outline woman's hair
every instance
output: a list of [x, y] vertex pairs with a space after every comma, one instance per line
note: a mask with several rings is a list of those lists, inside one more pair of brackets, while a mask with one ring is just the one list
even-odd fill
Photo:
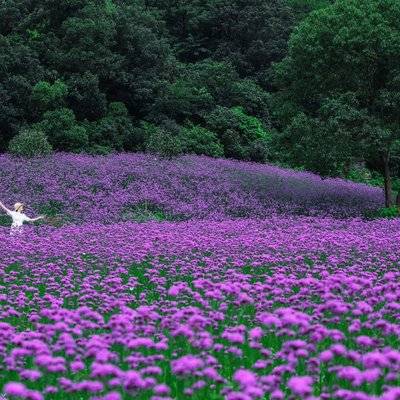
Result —
[[18, 202], [14, 204], [14, 210], [18, 212], [19, 210], [20, 209], [24, 207], [24, 204], [19, 202]]

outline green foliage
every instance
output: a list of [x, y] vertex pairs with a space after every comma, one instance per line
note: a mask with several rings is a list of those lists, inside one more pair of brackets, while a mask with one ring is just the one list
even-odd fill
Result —
[[112, 147], [108, 146], [101, 145], [97, 144], [93, 144], [89, 146], [86, 152], [91, 155], [108, 155], [113, 153], [114, 151]]
[[61, 150], [75, 152], [80, 152], [86, 149], [88, 145], [88, 134], [85, 128], [77, 123], [75, 116], [72, 110], [64, 108], [52, 111], [48, 111], [44, 113], [42, 121], [36, 124], [35, 127], [42, 130], [48, 138], [51, 145], [57, 150]]
[[[24, 126], [42, 129], [56, 150], [71, 151], [86, 151], [97, 154], [123, 150], [136, 151], [152, 147], [141, 122], [146, 121], [162, 127], [163, 121], [172, 120], [179, 125], [192, 124], [207, 129], [205, 118], [218, 106], [229, 108], [241, 106], [248, 115], [254, 115], [270, 128], [268, 97], [265, 87], [270, 85], [269, 71], [271, 63], [280, 59], [286, 54], [286, 42], [294, 21], [291, 8], [282, 0], [270, 2], [259, 0], [246, 4], [239, 0], [226, 4], [222, 1], [206, 0], [201, 2], [194, 0], [173, 4], [169, 1], [136, 0], [132, 2], [91, 0], [77, 0], [61, 2], [40, 0], [31, 3], [11, 0], [0, 5], [2, 18], [0, 25], [0, 151], [6, 150], [9, 140]], [[234, 152], [246, 158], [250, 153], [258, 154], [265, 143], [256, 139], [252, 150]], [[113, 104], [123, 104], [125, 108], [121, 115], [111, 115]], [[233, 134], [239, 143], [248, 141], [239, 129]], [[177, 143], [176, 134], [163, 135], [167, 138]], [[211, 152], [192, 148], [187, 151]], [[209, 154], [221, 154], [217, 148]]]
[[[371, 170], [364, 166], [354, 165], [349, 171], [346, 177], [348, 179], [355, 182], [362, 183], [372, 186], [381, 187], [384, 185], [384, 177], [378, 171]], [[400, 180], [397, 176], [392, 180], [393, 190], [397, 192], [400, 191]]]
[[251, 115], [247, 115], [242, 107], [234, 107], [230, 109], [237, 120], [239, 124], [239, 128], [244, 132], [246, 136], [248, 136], [249, 140], [265, 138], [268, 136], [268, 133], [266, 132], [262, 123], [259, 119]]
[[390, 219], [397, 218], [400, 216], [400, 212], [397, 206], [391, 206], [391, 207], [387, 207], [383, 208], [373, 211], [368, 212], [365, 214], [366, 218], [371, 219], [376, 219], [385, 218]]
[[[400, 53], [397, 43], [400, 38], [400, 34], [393, 29], [394, 15], [400, 16], [400, 5], [394, 0], [388, 1], [388, 7], [381, 7], [383, 0], [370, 0], [366, 1], [352, 0], [348, 1], [340, 0], [333, 5], [313, 13], [303, 21], [295, 31], [289, 42], [289, 55], [276, 69], [278, 81], [283, 89], [308, 113], [315, 113], [319, 111], [325, 99], [341, 97], [341, 103], [344, 99], [360, 112], [372, 119], [367, 121], [371, 127], [365, 145], [381, 142], [383, 132], [372, 129], [384, 125], [388, 130], [395, 119], [392, 108], [397, 100], [397, 69]], [[391, 103], [386, 102], [388, 91], [394, 91]], [[385, 69], [382, 64], [382, 57], [385, 57]], [[387, 37], [393, 37], [388, 42]], [[385, 141], [391, 140], [388, 136]]]
[[181, 61], [191, 63], [211, 58], [220, 61], [227, 61], [232, 64], [242, 77], [252, 77], [263, 83], [268, 85], [268, 74], [266, 73], [272, 62], [280, 60], [286, 54], [286, 43], [294, 22], [294, 15], [291, 8], [286, 5], [286, 0], [276, 0], [272, 1], [258, 0], [247, 2], [241, 0], [221, 1], [210, 0], [200, 1], [194, 0], [175, 2], [168, 0], [151, 0], [147, 2], [160, 9], [164, 14], [164, 19], [176, 49], [176, 54]]
[[121, 101], [125, 103], [131, 115], [143, 120], [150, 112], [163, 87], [176, 78], [177, 63], [163, 27], [164, 23], [157, 11], [148, 6], [147, 2], [140, 1], [115, 3], [118, 11], [113, 15], [116, 21], [116, 41], [118, 52], [118, 59], [114, 66], [118, 71], [111, 73], [112, 78], [108, 85], [108, 97], [114, 101]]
[[288, 0], [288, 4], [289, 4], [294, 7], [305, 8], [306, 8], [310, 11], [316, 10], [327, 6], [332, 4], [334, 0]]
[[205, 114], [209, 113], [218, 104], [224, 104], [229, 105], [232, 97], [230, 93], [232, 85], [239, 79], [238, 75], [231, 64], [220, 62], [216, 62], [212, 60], [204, 60], [202, 61], [188, 65], [180, 64], [177, 70], [178, 77], [172, 82], [165, 86], [155, 103], [151, 118], [155, 121], [159, 121], [166, 118], [172, 118], [181, 123], [188, 119], [195, 121], [201, 121]]
[[43, 131], [36, 129], [31, 128], [27, 128], [20, 131], [17, 135], [13, 137], [9, 144], [8, 151], [12, 154], [17, 156], [28, 157], [44, 156], [49, 155], [52, 151], [52, 147], [48, 141], [46, 136]]
[[[382, 173], [384, 165], [389, 166], [391, 156], [395, 153], [400, 136], [400, 122], [397, 111], [400, 105], [399, 87], [400, 39], [400, 4], [395, 0], [338, 0], [333, 4], [312, 13], [296, 28], [290, 39], [288, 56], [275, 69], [277, 83], [281, 90], [278, 96], [280, 100], [276, 104], [288, 101], [296, 106], [285, 109], [290, 112], [297, 107], [297, 113], [301, 113], [313, 120], [312, 125], [318, 129], [309, 129], [302, 123], [302, 132], [307, 138], [299, 138], [296, 126], [300, 122], [291, 120], [281, 113], [282, 121], [286, 120], [287, 133], [285, 137], [288, 146], [300, 143], [306, 159], [310, 157], [314, 172], [340, 174], [340, 165], [360, 158], [366, 160], [370, 158], [379, 159]], [[388, 168], [386, 168], [387, 202], [390, 197], [390, 190]], [[318, 163], [318, 158], [325, 153], [324, 162]]]
[[218, 138], [216, 134], [200, 126], [191, 124], [191, 125], [182, 128], [179, 136], [182, 146], [182, 150], [186, 153], [192, 153], [200, 155], [205, 155], [213, 157], [221, 157], [224, 155], [224, 151], [223, 147]]
[[91, 123], [87, 122], [83, 124], [88, 132], [90, 145], [89, 143], [90, 152], [97, 154], [104, 154], [113, 150], [117, 151], [121, 151], [125, 148], [134, 145], [128, 143], [134, 135], [134, 130], [132, 122], [128, 115], [128, 111], [125, 105], [120, 102], [114, 102], [109, 104], [107, 114], [102, 118]]
[[[319, 154], [316, 154], [314, 160], [309, 159], [304, 152], [303, 148], [307, 146], [308, 153], [312, 153], [311, 147], [316, 142], [313, 138], [317, 137], [315, 129], [319, 128], [316, 122], [303, 113], [299, 112], [296, 116], [296, 113], [287, 124], [283, 130], [275, 135], [273, 141], [273, 145], [276, 150], [277, 157], [282, 164], [289, 165], [299, 165], [303, 164], [303, 168], [313, 169], [312, 162], [316, 160], [319, 166]], [[314, 137], [310, 137], [309, 132], [314, 132]], [[317, 151], [319, 148], [317, 145]]]
[[253, 141], [259, 144], [267, 145], [271, 137], [265, 128], [262, 122], [257, 118], [246, 114], [242, 107], [236, 107], [228, 108], [218, 106], [213, 112], [206, 116], [207, 127], [212, 131], [217, 133], [224, 147], [224, 152], [227, 157], [242, 159], [253, 159], [250, 157], [258, 152], [251, 150]]
[[[0, 151], [6, 150], [8, 145], [8, 141], [24, 126], [28, 124], [34, 114], [30, 99], [33, 85], [37, 82], [46, 78], [47, 72], [38, 59], [36, 52], [20, 35], [15, 34], [11, 34], [13, 24], [8, 27], [3, 26], [4, 31], [10, 33], [5, 36], [0, 34], [0, 144]], [[5, 22], [6, 18], [0, 18], [0, 26]], [[7, 10], [1, 9], [6, 13], [1, 15], [7, 15]], [[12, 16], [9, 25], [13, 20]], [[19, 19], [14, 15], [17, 21]], [[18, 10], [14, 10], [18, 14]]]
[[70, 76], [68, 80], [69, 92], [66, 100], [69, 107], [72, 109], [78, 120], [86, 119], [90, 121], [93, 121], [103, 117], [107, 111], [107, 101], [105, 93], [101, 89], [98, 75], [86, 71], [81, 74], [77, 73]]
[[300, 21], [306, 17], [310, 12], [326, 7], [334, 3], [335, 0], [286, 0], [291, 7], [296, 17], [296, 20]]
[[205, 87], [197, 87], [188, 79], [176, 79], [178, 80], [167, 86], [162, 96], [156, 103], [156, 115], [153, 119], [157, 120], [158, 119], [167, 117], [171, 117], [178, 121], [183, 121], [188, 118], [198, 118], [206, 110], [211, 110], [215, 100]]
[[9, 216], [5, 214], [1, 214], [0, 217], [0, 226], [9, 226], [10, 224], [10, 218]]
[[69, 220], [68, 216], [62, 211], [64, 207], [62, 202], [55, 200], [51, 199], [45, 203], [40, 204], [36, 207], [38, 211], [41, 215], [45, 215], [46, 217], [45, 223], [56, 227], [60, 227]]
[[355, 182], [362, 183], [370, 184], [372, 186], [382, 186], [383, 182], [383, 177], [375, 172], [371, 172], [368, 168], [361, 166], [356, 165], [352, 167], [347, 175], [347, 178]]
[[249, 144], [249, 159], [256, 162], [266, 162], [270, 158], [271, 148], [271, 137], [268, 136], [256, 139]]
[[179, 78], [166, 86], [157, 98], [150, 119], [156, 124], [165, 119], [173, 119], [181, 124], [189, 121], [196, 125], [204, 125], [206, 116], [212, 112], [218, 105], [229, 108], [240, 105], [247, 113], [258, 117], [269, 125], [268, 100], [269, 96], [260, 86], [250, 79], [240, 79], [231, 63], [222, 62], [206, 59], [190, 65], [180, 65], [178, 70]]
[[333, 99], [327, 99], [322, 102], [318, 117], [313, 117], [302, 111], [293, 116], [281, 134], [275, 138], [279, 143], [282, 154], [282, 159], [289, 163], [291, 162], [308, 170], [327, 176], [333, 176], [342, 175], [346, 163], [363, 156], [358, 143], [352, 138], [358, 135], [366, 117], [365, 113], [343, 98], [338, 97]]
[[112, 117], [118, 118], [119, 117], [128, 117], [128, 111], [124, 103], [120, 102], [112, 102], [109, 104], [108, 111], [108, 115]]
[[41, 110], [45, 110], [57, 108], [63, 105], [64, 99], [68, 92], [68, 87], [65, 83], [60, 80], [56, 80], [53, 84], [45, 81], [41, 81], [35, 84], [32, 90], [32, 100], [37, 103]]
[[[0, 23], [0, 96], [0, 123], [1, 129], [0, 150], [5, 148], [9, 139], [24, 125], [30, 125], [41, 121], [43, 112], [64, 107], [71, 108], [79, 122], [86, 120], [93, 121], [104, 118], [109, 103], [119, 101], [127, 105], [130, 117], [143, 118], [148, 112], [163, 84], [170, 79], [174, 70], [175, 60], [163, 29], [159, 13], [149, 8], [140, 0], [128, 4], [121, 2], [85, 1], [81, 0], [61, 2], [40, 0], [29, 5], [25, 1], [17, 2], [12, 0], [0, 5], [1, 16], [5, 16]], [[63, 85], [67, 85], [69, 90], [67, 96]]]
[[270, 117], [270, 109], [271, 95], [254, 81], [248, 78], [230, 82], [229, 91], [226, 96], [230, 105], [239, 105], [249, 114], [260, 118], [263, 122], [269, 126], [271, 124]]
[[139, 222], [158, 221], [171, 221], [178, 220], [181, 218], [179, 216], [175, 216], [167, 212], [161, 207], [156, 204], [146, 201], [128, 207], [123, 211], [122, 215], [122, 219]]
[[148, 151], [170, 156], [184, 152], [230, 157], [263, 162], [267, 160], [328, 175], [345, 175], [349, 165], [364, 159], [368, 166], [382, 175], [385, 162], [395, 174], [400, 175], [400, 120], [397, 115], [400, 104], [400, 45], [400, 6], [396, 0], [255, 0], [247, 3], [242, 0], [193, 0], [174, 2], [167, 0], [136, 0], [132, 2], [92, 0], [55, 1], [39, 0], [32, 3], [10, 0], [0, 5], [0, 76], [0, 151], [6, 150], [11, 139], [25, 127], [43, 131], [55, 150], [107, 154], [114, 151]]
[[107, 13], [104, 4], [101, 8], [93, 2], [85, 2], [86, 4], [80, 8], [79, 13], [75, 13], [64, 20], [60, 29], [63, 36], [64, 51], [60, 54], [63, 61], [70, 71], [77, 73], [83, 73], [86, 71], [97, 71], [102, 78], [106, 71], [114, 69], [119, 59], [118, 55], [112, 50], [116, 43], [117, 25], [116, 19], [111, 15]]
[[144, 144], [146, 152], [157, 154], [162, 157], [171, 158], [178, 155], [182, 153], [183, 151], [182, 143], [179, 134], [179, 128], [174, 132], [170, 130], [168, 124], [164, 125], [157, 125], [150, 123], [144, 122], [142, 126], [145, 133], [145, 144]]
[[39, 205], [39, 210], [40, 214], [44, 214], [47, 216], [53, 217], [62, 213], [63, 209], [63, 205], [61, 201], [51, 199], [47, 203]]

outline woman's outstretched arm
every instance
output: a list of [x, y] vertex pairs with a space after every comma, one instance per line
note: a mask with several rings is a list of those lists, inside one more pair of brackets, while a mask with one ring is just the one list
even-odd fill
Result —
[[6, 213], [10, 215], [11, 214], [11, 210], [9, 210], [0, 200], [0, 206]]
[[46, 217], [42, 215], [34, 218], [32, 218], [26, 217], [28, 218], [27, 221], [32, 222], [45, 218]]

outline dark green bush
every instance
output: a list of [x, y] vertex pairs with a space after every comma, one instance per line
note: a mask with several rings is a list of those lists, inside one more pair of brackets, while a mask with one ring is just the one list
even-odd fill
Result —
[[72, 110], [67, 108], [62, 108], [53, 111], [49, 111], [44, 114], [42, 121], [34, 125], [37, 128], [45, 132], [46, 136], [53, 147], [58, 150], [76, 152], [80, 152], [86, 149], [89, 143], [88, 138], [88, 134], [85, 128], [77, 122], [74, 114]]
[[12, 222], [9, 216], [5, 214], [1, 214], [0, 217], [0, 226], [7, 226], [11, 225], [11, 221]]
[[179, 133], [173, 132], [166, 127], [168, 126], [160, 126], [145, 122], [143, 124], [143, 128], [145, 132], [145, 149], [147, 152], [160, 155], [160, 156], [170, 158], [178, 155], [183, 153], [183, 148]]
[[91, 155], [107, 155], [113, 153], [114, 149], [111, 147], [97, 144], [93, 144], [88, 148], [87, 153]]
[[259, 138], [261, 139], [257, 139], [249, 145], [249, 157], [252, 161], [261, 162], [266, 162], [270, 153], [270, 146], [271, 140], [268, 138]]
[[64, 106], [64, 99], [68, 92], [68, 87], [63, 81], [57, 80], [52, 84], [46, 81], [38, 81], [32, 89], [32, 98], [33, 102], [37, 105], [39, 109], [43, 111], [60, 107]]
[[206, 120], [208, 129], [217, 133], [224, 148], [225, 156], [240, 159], [257, 161], [266, 157], [267, 142], [271, 139], [271, 136], [260, 119], [256, 117], [248, 115], [242, 107], [234, 107], [230, 108], [218, 106], [213, 112], [206, 116]]
[[124, 103], [120, 102], [111, 102], [108, 107], [107, 114], [102, 118], [93, 122], [85, 122], [84, 126], [88, 132], [89, 136], [90, 148], [93, 149], [94, 147], [119, 151], [122, 151], [124, 148], [128, 150], [137, 150], [137, 144], [135, 138], [135, 131], [127, 109]]

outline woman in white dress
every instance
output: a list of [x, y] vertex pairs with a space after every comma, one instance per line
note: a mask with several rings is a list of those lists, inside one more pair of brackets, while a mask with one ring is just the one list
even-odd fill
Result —
[[13, 221], [11, 226], [10, 233], [12, 235], [21, 233], [23, 229], [23, 222], [33, 222], [44, 218], [44, 216], [39, 216], [35, 218], [31, 218], [24, 214], [24, 204], [18, 202], [14, 204], [14, 211], [10, 210], [0, 201], [0, 207], [11, 217]]

